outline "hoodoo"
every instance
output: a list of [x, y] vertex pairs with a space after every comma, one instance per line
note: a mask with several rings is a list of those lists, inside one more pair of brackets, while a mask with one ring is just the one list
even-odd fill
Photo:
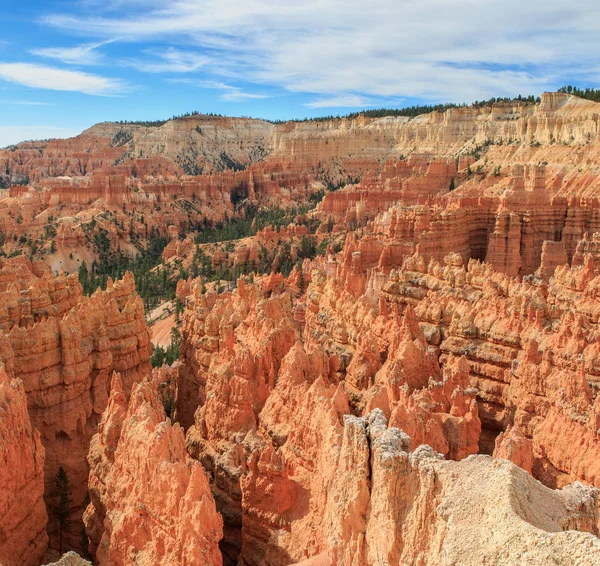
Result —
[[[600, 484], [600, 136], [600, 93], [569, 89], [536, 97], [496, 99], [483, 103], [370, 111], [334, 118], [281, 122], [193, 113], [158, 122], [103, 122], [70, 139], [22, 142], [0, 150], [0, 561], [1, 565], [121, 566], [308, 566], [600, 564], [598, 499]], [[117, 39], [89, 47], [90, 52], [119, 43]]]

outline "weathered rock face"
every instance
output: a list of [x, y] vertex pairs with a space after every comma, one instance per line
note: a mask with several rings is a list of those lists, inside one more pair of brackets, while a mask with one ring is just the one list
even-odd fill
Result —
[[0, 563], [6, 566], [36, 566], [40, 564], [46, 552], [48, 540], [46, 530], [47, 514], [43, 499], [44, 489], [44, 452], [39, 433], [32, 427], [27, 410], [27, 399], [22, 380], [10, 379], [3, 366], [0, 365]]
[[[596, 203], [588, 200], [548, 200], [548, 190], [542, 187], [542, 168], [514, 169], [511, 184], [501, 198], [479, 199], [477, 208], [467, 199], [433, 201], [433, 206], [394, 206], [348, 236], [341, 252], [305, 265], [304, 273], [311, 283], [297, 310], [305, 324], [303, 339], [323, 344], [328, 354], [339, 357], [338, 374], [357, 413], [381, 407], [392, 424], [406, 429], [417, 443], [428, 443], [448, 457], [461, 458], [476, 451], [493, 452], [512, 458], [549, 486], [560, 486], [578, 479], [598, 486], [596, 460], [599, 445], [596, 433], [598, 376], [595, 358], [597, 347], [597, 267], [594, 258], [594, 237], [588, 237], [587, 228], [596, 229]], [[414, 309], [414, 331], [393, 330], [400, 316]], [[515, 217], [522, 228], [513, 242], [499, 219]], [[426, 438], [412, 428], [413, 417], [405, 412], [408, 405], [417, 422], [429, 422]], [[481, 430], [473, 426], [469, 401], [476, 396]], [[457, 371], [455, 358], [464, 356], [469, 365]], [[460, 430], [467, 449], [457, 444], [453, 430]], [[437, 202], [445, 203], [434, 224]], [[476, 223], [485, 222], [494, 229], [488, 232]], [[455, 251], [438, 260], [438, 256], [449, 249]], [[511, 275], [531, 273], [519, 280]], [[491, 260], [483, 264], [472, 256]], [[397, 410], [392, 405], [402, 398]]]
[[346, 416], [342, 444], [337, 465], [336, 480], [328, 500], [325, 526], [329, 548], [314, 563], [334, 565], [419, 564], [429, 565], [482, 564], [512, 565], [526, 558], [530, 564], [592, 564], [600, 561], [600, 541], [598, 537], [598, 490], [577, 483], [558, 491], [548, 489], [512, 463], [487, 456], [472, 456], [459, 462], [446, 461], [425, 444], [409, 453], [410, 438], [399, 429], [386, 427], [385, 418], [379, 410], [364, 418]]
[[89, 460], [90, 468], [89, 486], [91, 502], [85, 513], [84, 521], [99, 565], [153, 564], [193, 565], [197, 564], [218, 565], [222, 563], [218, 543], [222, 536], [222, 519], [217, 513], [206, 475], [199, 463], [187, 458], [183, 431], [177, 423], [173, 425], [165, 413], [159, 391], [168, 376], [165, 371], [158, 371], [134, 386], [128, 403], [125, 396], [121, 379], [117, 373], [113, 377], [109, 403], [90, 446]]
[[65, 554], [56, 562], [50, 563], [45, 566], [91, 566], [91, 562], [87, 561], [82, 558], [76, 553], [72, 551]]
[[[187, 434], [187, 451], [212, 474], [212, 488], [217, 505], [226, 522], [222, 549], [228, 563], [258, 564], [284, 565], [323, 551], [327, 547], [322, 528], [327, 495], [334, 481], [334, 461], [341, 444], [342, 416], [352, 411], [363, 413], [379, 406], [396, 422], [404, 422], [421, 442], [430, 441], [451, 458], [462, 458], [477, 451], [480, 427], [474, 390], [470, 385], [468, 363], [463, 359], [450, 360], [442, 372], [434, 348], [429, 347], [412, 310], [403, 316], [379, 316], [365, 300], [357, 311], [353, 295], [333, 296], [327, 293], [323, 283], [313, 282], [308, 289], [309, 304], [302, 318], [298, 313], [301, 303], [294, 304], [297, 290], [287, 288], [294, 280], [270, 275], [249, 286], [241, 279], [234, 293], [201, 295], [199, 284], [192, 282], [183, 324], [182, 365], [179, 372], [178, 414], [184, 417], [199, 405]], [[351, 320], [332, 310], [345, 304], [354, 312]], [[354, 338], [368, 327], [371, 341], [363, 340], [354, 347]]]
[[565, 182], [562, 176], [553, 177], [549, 166], [515, 164], [506, 176], [483, 174], [472, 177], [459, 172], [466, 180], [454, 191], [449, 193], [443, 185], [438, 185], [426, 174], [417, 178], [425, 184], [414, 195], [402, 176], [398, 177], [399, 188], [391, 190], [384, 172], [375, 179], [363, 180], [358, 185], [327, 194], [315, 211], [318, 218], [333, 225], [335, 230], [345, 232], [347, 226], [366, 228], [372, 240], [348, 241], [345, 253], [361, 253], [354, 260], [364, 268], [377, 266], [388, 271], [409, 256], [418, 253], [428, 263], [432, 258], [441, 263], [448, 254], [459, 253], [465, 263], [470, 259], [486, 260], [498, 271], [512, 276], [532, 274], [541, 267], [540, 275], [548, 279], [555, 267], [577, 260], [580, 264], [584, 254], [595, 249], [587, 235], [600, 230], [599, 202], [597, 198], [565, 197], [556, 194]]
[[256, 436], [259, 414], [274, 386], [283, 358], [299, 337], [291, 316], [291, 301], [288, 294], [274, 294], [270, 297], [264, 297], [261, 288], [242, 285], [232, 294], [200, 294], [200, 289], [195, 286], [195, 297], [190, 299], [182, 329], [184, 340], [182, 347], [184, 363], [180, 371], [178, 411], [182, 418], [201, 405], [194, 415], [194, 424], [187, 433], [188, 452], [214, 475], [213, 489], [218, 509], [225, 517], [225, 533], [222, 547], [226, 555], [236, 558], [241, 546], [241, 494], [239, 482], [247, 457], [260, 440]]
[[308, 354], [298, 341], [283, 360], [275, 386], [259, 416], [259, 434], [265, 442], [260, 449], [253, 452], [249, 460], [247, 473], [241, 478], [242, 504], [242, 564], [254, 565], [266, 564], [281, 565], [321, 552], [327, 546], [322, 527], [328, 494], [337, 480], [335, 476], [335, 455], [341, 443], [342, 416], [350, 411], [344, 389], [331, 374], [327, 357], [319, 347]]
[[[106, 379], [113, 370], [121, 373], [126, 392], [150, 370], [150, 335], [145, 323], [143, 305], [136, 293], [133, 277], [128, 273], [122, 281], [110, 282], [106, 291], [96, 293], [90, 298], [84, 298], [76, 275], [52, 277], [45, 271], [39, 279], [33, 272], [31, 265], [19, 260], [9, 260], [0, 271], [6, 281], [3, 304], [4, 310], [0, 322], [5, 334], [0, 335], [0, 358], [10, 374], [22, 380], [27, 397], [28, 412], [33, 426], [40, 432], [46, 455], [44, 462], [47, 505], [51, 503], [56, 471], [63, 466], [71, 482], [73, 505], [71, 518], [75, 527], [66, 534], [65, 546], [79, 546], [79, 522], [84, 502], [88, 472], [85, 460], [90, 440], [108, 400], [109, 384]], [[51, 519], [48, 530], [54, 545], [55, 525]]]
[[305, 315], [304, 338], [307, 342], [314, 341], [322, 345], [334, 360], [337, 377], [343, 384], [356, 413], [362, 414], [376, 408], [381, 408], [394, 425], [401, 423], [414, 437], [414, 442], [429, 444], [449, 458], [460, 459], [477, 452], [481, 427], [476, 404], [476, 389], [471, 386], [468, 365], [464, 358], [448, 359], [442, 370], [438, 361], [439, 353], [433, 345], [429, 345], [411, 306], [406, 307], [401, 319], [397, 307], [389, 307], [386, 301], [379, 302], [372, 289], [357, 297], [357, 288], [365, 289], [364, 281], [357, 287], [361, 274], [358, 270], [344, 277], [342, 266], [338, 277], [327, 277], [323, 271], [313, 271], [312, 281], [307, 291], [307, 306]]

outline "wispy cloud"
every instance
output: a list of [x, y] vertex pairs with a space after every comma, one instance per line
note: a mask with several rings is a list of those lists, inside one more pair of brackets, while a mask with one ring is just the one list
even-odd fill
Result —
[[270, 98], [270, 95], [262, 93], [255, 93], [244, 91], [242, 88], [219, 81], [211, 80], [202, 80], [187, 78], [178, 78], [176, 79], [169, 79], [169, 82], [192, 85], [201, 88], [213, 89], [222, 91], [219, 98], [224, 101], [231, 102], [241, 102], [252, 99], [263, 99]]
[[[140, 10], [138, 0], [120, 0], [120, 11], [109, 17], [56, 14], [45, 19], [47, 23], [65, 30], [97, 37], [127, 37], [129, 41], [175, 41], [209, 51], [214, 60], [222, 62], [228, 76], [244, 77], [244, 81], [332, 98], [350, 96], [353, 92], [366, 97], [415, 97], [440, 100], [465, 101], [493, 96], [533, 93], [560, 85], [565, 77], [579, 76], [589, 81], [597, 81], [595, 46], [600, 30], [600, 3], [595, 0], [532, 0], [423, 0], [416, 2], [400, 2], [396, 0], [307, 0], [301, 3], [291, 3], [287, 0], [173, 0], [168, 3], [151, 4], [147, 11]], [[216, 75], [224, 69], [214, 68]]]
[[210, 58], [197, 52], [180, 50], [169, 46], [166, 50], [147, 50], [143, 53], [148, 57], [144, 59], [129, 59], [122, 62], [124, 65], [132, 67], [142, 72], [159, 73], [187, 73], [195, 71], [201, 68], [210, 62]]
[[242, 102], [246, 100], [253, 99], [262, 99], [269, 98], [268, 95], [253, 93], [246, 92], [238, 88], [231, 87], [228, 91], [221, 94], [220, 96], [221, 100], [231, 102]]
[[335, 97], [316, 100], [306, 103], [305, 105], [312, 108], [343, 107], [361, 107], [363, 108], [378, 105], [370, 99], [357, 95], [344, 95]]
[[103, 55], [96, 50], [100, 47], [113, 42], [115, 40], [108, 40], [103, 42], [82, 44], [72, 47], [55, 47], [34, 49], [29, 52], [34, 55], [42, 57], [55, 59], [67, 64], [80, 65], [97, 65], [103, 61]]
[[36, 101], [20, 100], [4, 99], [0, 99], [0, 104], [5, 105], [13, 105], [36, 106], [46, 106], [50, 104], [47, 102]]
[[42, 125], [6, 126], [0, 126], [0, 147], [5, 147], [8, 145], [15, 144], [27, 140], [35, 140], [51, 138], [63, 138], [72, 137], [80, 133], [74, 129]]
[[126, 85], [120, 80], [82, 72], [29, 63], [6, 63], [0, 62], [0, 79], [32, 88], [79, 92], [91, 95], [111, 96], [121, 93], [127, 89]]

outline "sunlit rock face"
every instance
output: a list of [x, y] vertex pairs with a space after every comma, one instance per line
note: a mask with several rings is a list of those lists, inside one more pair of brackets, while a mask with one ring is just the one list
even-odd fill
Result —
[[91, 502], [84, 515], [85, 526], [99, 565], [128, 564], [177, 564], [186, 565], [201, 564], [220, 566], [222, 561], [218, 543], [222, 536], [222, 520], [216, 509], [205, 472], [200, 464], [186, 456], [183, 430], [177, 422], [173, 425], [165, 414], [161, 391], [169, 374], [164, 371], [157, 371], [135, 385], [127, 403], [120, 375], [113, 374], [110, 399], [90, 448], [88, 459], [90, 466], [89, 486]]
[[455, 462], [445, 460], [428, 446], [423, 445], [410, 452], [410, 438], [398, 428], [387, 428], [383, 413], [376, 411], [364, 418], [345, 416], [343, 439], [336, 470], [337, 480], [328, 498], [325, 526], [329, 550], [301, 564], [343, 565], [408, 564], [446, 565], [455, 564], [513, 564], [525, 556], [531, 564], [595, 563], [600, 558], [600, 541], [597, 537], [598, 490], [578, 483], [556, 491], [547, 488], [513, 463], [479, 455]]
[[[390, 353], [383, 365], [378, 351], [370, 361], [368, 348], [354, 350], [346, 331], [338, 325], [345, 320], [330, 313], [332, 328], [310, 327], [319, 318], [312, 305], [306, 309], [303, 324], [299, 324], [294, 276], [287, 281], [269, 275], [250, 285], [240, 280], [237, 289], [224, 295], [202, 294], [200, 284], [192, 282], [183, 324], [182, 366], [179, 370], [178, 414], [189, 415], [190, 408], [198, 407], [186, 437], [189, 455], [199, 460], [212, 475], [212, 491], [225, 523], [222, 547], [226, 561], [233, 563], [239, 558], [245, 564], [287, 564], [324, 551], [328, 547], [322, 526], [328, 493], [335, 482], [335, 462], [342, 443], [343, 416], [353, 411], [364, 413], [380, 407], [395, 421], [405, 422], [421, 442], [430, 442], [449, 457], [458, 459], [477, 452], [480, 429], [475, 390], [469, 382], [469, 365], [463, 357], [449, 360], [444, 369], [440, 368], [434, 348], [429, 347], [411, 308], [401, 318], [391, 316], [377, 323], [366, 317], [370, 308], [366, 303], [361, 320], [386, 336], [381, 343]], [[309, 285], [307, 295], [315, 300], [321, 292], [318, 281]], [[351, 362], [346, 376], [344, 366], [352, 358]], [[376, 377], [364, 374], [374, 370]]]
[[7, 566], [38, 566], [46, 553], [48, 540], [46, 532], [47, 514], [43, 499], [44, 489], [44, 449], [40, 440], [40, 434], [32, 427], [27, 410], [27, 399], [23, 382], [9, 377], [4, 367], [0, 365], [0, 563]]

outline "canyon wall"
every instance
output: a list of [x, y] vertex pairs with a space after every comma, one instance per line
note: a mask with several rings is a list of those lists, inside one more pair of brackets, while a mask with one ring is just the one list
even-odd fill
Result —
[[[40, 267], [20, 258], [5, 260], [0, 271], [4, 287], [0, 291], [3, 307], [0, 313], [0, 357], [10, 375], [22, 379], [32, 426], [39, 431], [45, 450], [44, 474], [46, 505], [53, 506], [54, 475], [62, 465], [71, 483], [73, 504], [71, 517], [73, 525], [77, 524], [83, 509], [88, 474], [86, 460], [89, 443], [107, 403], [109, 390], [108, 376], [114, 371], [120, 371], [126, 392], [150, 370], [150, 335], [145, 322], [143, 305], [136, 293], [132, 274], [127, 274], [122, 281], [110, 282], [106, 291], [97, 291], [91, 298], [84, 297], [76, 275], [54, 277], [47, 269], [38, 278], [34, 272]], [[66, 546], [78, 547], [80, 536], [76, 527], [66, 534]], [[52, 545], [56, 546], [56, 523], [52, 514], [48, 529]]]
[[[499, 198], [512, 183], [516, 200], [522, 198], [523, 176], [513, 166], [525, 166], [526, 176], [536, 180], [529, 189], [536, 193], [543, 183], [550, 198], [597, 199], [599, 182], [598, 104], [566, 94], [546, 92], [538, 105], [520, 102], [451, 109], [415, 117], [354, 118], [277, 123], [258, 120], [195, 115], [152, 125], [103, 123], [71, 139], [23, 143], [0, 151], [0, 183], [10, 188], [0, 192], [0, 242], [7, 255], [24, 252], [37, 258], [48, 258], [54, 269], [76, 271], [84, 260], [89, 265], [98, 255], [94, 237], [107, 231], [112, 249], [134, 254], [156, 234], [172, 239], [242, 213], [246, 206], [287, 207], [314, 201], [325, 191], [320, 218], [334, 218], [341, 226], [364, 222], [394, 206], [431, 205], [431, 200], [454, 191], [471, 201], [459, 216], [416, 213], [421, 222], [433, 222], [433, 229], [450, 230], [461, 214], [474, 218], [478, 230], [470, 230], [468, 244], [457, 239], [461, 250], [447, 249], [437, 260], [452, 251], [471, 252], [471, 257], [485, 259], [489, 242], [489, 260], [501, 267], [507, 260], [527, 274], [538, 268], [542, 242], [525, 209], [496, 215], [497, 200], [478, 209], [477, 200], [483, 196]], [[549, 215], [548, 231], [561, 229], [567, 200], [552, 206], [533, 196], [540, 216]], [[504, 258], [506, 242], [520, 239], [535, 244], [523, 257]], [[424, 236], [420, 246], [423, 256], [433, 251], [437, 240]], [[583, 234], [570, 234], [566, 249], [569, 259], [575, 250], [571, 248]], [[546, 167], [543, 182], [533, 170], [538, 166]], [[566, 224], [580, 222], [576, 212]], [[334, 190], [349, 184], [347, 192]]]
[[[551, 555], [566, 564], [572, 551], [582, 564], [596, 559], [597, 538], [569, 531], [596, 532], [596, 492], [579, 484], [554, 493], [526, 473], [553, 487], [563, 487], [577, 480], [599, 485], [595, 462], [598, 458], [596, 400], [596, 278], [591, 258], [584, 267], [559, 267], [549, 283], [537, 275], [521, 280], [494, 271], [491, 265], [471, 260], [466, 268], [459, 253], [447, 257], [444, 266], [416, 255], [408, 257], [401, 269], [386, 272], [360, 266], [356, 253], [341, 252], [338, 257], [305, 262], [308, 291], [299, 294], [290, 279], [275, 274], [247, 283], [241, 278], [232, 294], [201, 293], [200, 282], [191, 282], [183, 329], [183, 357], [179, 383], [189, 394], [178, 399], [183, 416], [199, 405], [187, 436], [187, 452], [210, 472], [212, 492], [225, 524], [223, 550], [225, 563], [257, 564], [375, 564], [379, 561], [437, 563], [512, 563], [524, 552], [531, 553], [533, 563], [543, 564]], [[501, 503], [494, 507], [495, 535], [481, 535], [488, 527], [472, 522], [471, 509], [486, 505], [490, 498]], [[547, 517], [540, 508], [519, 512], [509, 521], [500, 520], [503, 507], [523, 509], [532, 494], [552, 510]], [[390, 493], [414, 493], [395, 510]], [[482, 451], [515, 461], [524, 471], [509, 463], [473, 454]], [[485, 541], [483, 545], [464, 544], [465, 538]], [[520, 532], [519, 543], [503, 544]], [[376, 435], [367, 443], [369, 426]], [[381, 456], [381, 473], [373, 460]], [[409, 436], [393, 427], [405, 427]], [[580, 314], [570, 314], [573, 304]]]

